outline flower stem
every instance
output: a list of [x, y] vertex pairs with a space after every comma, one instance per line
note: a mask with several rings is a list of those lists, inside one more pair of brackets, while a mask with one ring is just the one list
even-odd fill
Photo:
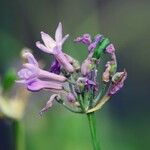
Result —
[[95, 113], [93, 112], [89, 113], [87, 115], [89, 123], [89, 124], [91, 135], [93, 146], [93, 150], [101, 150], [99, 144], [96, 133], [96, 122]]

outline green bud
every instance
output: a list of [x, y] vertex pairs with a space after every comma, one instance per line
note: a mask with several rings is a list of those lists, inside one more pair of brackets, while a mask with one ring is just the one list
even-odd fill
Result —
[[93, 56], [93, 58], [99, 59], [100, 58], [102, 54], [104, 49], [107, 47], [110, 42], [108, 38], [104, 38], [102, 42], [100, 44], [99, 43], [95, 49]]

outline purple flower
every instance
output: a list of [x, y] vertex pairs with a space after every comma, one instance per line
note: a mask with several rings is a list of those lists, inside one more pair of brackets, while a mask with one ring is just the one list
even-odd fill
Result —
[[[29, 61], [24, 64], [22, 68], [18, 73], [19, 78], [21, 78], [17, 82], [25, 85], [28, 90], [32, 91], [47, 90], [53, 93], [53, 94], [47, 102], [44, 108], [40, 111], [40, 115], [41, 114], [49, 109], [53, 104], [54, 100], [55, 100], [69, 110], [76, 113], [87, 113], [95, 111], [101, 108], [109, 99], [109, 98], [123, 87], [125, 79], [127, 78], [127, 73], [125, 69], [123, 72], [116, 72], [117, 68], [117, 62], [114, 45], [110, 43], [108, 39], [99, 34], [95, 36], [94, 40], [91, 40], [91, 36], [87, 33], [75, 39], [75, 43], [81, 43], [87, 45], [88, 52], [88, 56], [84, 57], [86, 58], [80, 66], [79, 62], [75, 59], [62, 51], [63, 45], [69, 35], [62, 37], [62, 25], [60, 22], [55, 33], [55, 39], [43, 32], [41, 32], [41, 37], [44, 43], [36, 42], [36, 46], [43, 51], [54, 56], [54, 60], [51, 66], [49, 71], [44, 70], [40, 68], [37, 61], [32, 54], [28, 50], [24, 51], [23, 57]], [[99, 65], [104, 65], [100, 58], [101, 54], [103, 54], [102, 60], [108, 60], [105, 66], [105, 69], [103, 73], [102, 72], [98, 73], [98, 70], [104, 67], [99, 67]], [[102, 75], [100, 79], [98, 75]], [[109, 57], [106, 55], [109, 54]], [[105, 52], [102, 51], [105, 50]]]
[[66, 41], [69, 36], [68, 34], [63, 37], [62, 36], [62, 25], [63, 24], [59, 23], [55, 33], [55, 40], [50, 36], [42, 31], [41, 32], [41, 36], [44, 43], [44, 45], [39, 42], [40, 41], [36, 42], [36, 46], [43, 51], [47, 53], [53, 54], [54, 49], [56, 46], [60, 48], [58, 49], [62, 49], [62, 46], [65, 41]]
[[86, 34], [81, 35], [83, 36], [77, 37], [74, 41], [77, 43], [81, 43], [86, 45], [90, 45], [92, 41], [90, 36], [87, 32]]
[[127, 77], [127, 73], [125, 69], [123, 72], [117, 72], [112, 78], [112, 86], [111, 86], [109, 91], [109, 95], [113, 95], [114, 94], [122, 88], [124, 84], [124, 80], [125, 81]]
[[47, 34], [43, 32], [41, 32], [41, 36], [44, 43], [44, 45], [39, 42], [40, 41], [36, 42], [36, 46], [43, 51], [50, 54], [53, 54], [58, 62], [63, 66], [65, 70], [70, 72], [74, 72], [74, 68], [73, 67], [69, 62], [62, 51], [62, 46], [63, 44], [69, 36], [68, 34], [64, 37], [62, 37], [62, 25], [60, 22], [56, 30], [55, 35], [55, 40], [51, 38], [52, 37]]
[[[25, 84], [29, 90], [33, 91], [37, 91], [45, 88], [46, 89], [52, 89], [61, 90], [62, 88], [62, 82], [66, 81], [66, 77], [62, 76], [63, 75], [58, 75], [54, 73], [51, 73], [47, 71], [43, 70], [39, 68], [38, 63], [34, 57], [30, 52], [25, 51], [23, 54], [23, 57], [27, 59], [29, 63], [24, 64], [22, 69], [18, 72], [18, 75], [20, 78], [21, 79], [16, 82], [20, 83]], [[51, 81], [44, 81], [39, 78], [45, 79], [49, 79]]]

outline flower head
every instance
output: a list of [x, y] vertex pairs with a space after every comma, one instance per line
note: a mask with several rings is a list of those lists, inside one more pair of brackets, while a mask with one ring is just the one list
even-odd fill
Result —
[[[21, 80], [17, 82], [23, 83], [29, 91], [36, 91], [44, 89], [47, 89], [53, 93], [46, 105], [40, 112], [41, 114], [49, 109], [52, 105], [54, 101], [56, 101], [61, 104], [70, 111], [78, 113], [87, 113], [95, 111], [101, 108], [110, 98], [114, 94], [122, 88], [127, 77], [127, 72], [125, 71], [116, 73], [117, 67], [117, 63], [114, 46], [110, 43], [109, 39], [100, 34], [96, 35], [94, 39], [92, 40], [91, 36], [87, 33], [75, 39], [75, 43], [81, 43], [87, 45], [88, 53], [85, 59], [80, 66], [78, 61], [71, 56], [67, 54], [62, 51], [63, 44], [69, 36], [67, 34], [63, 39], [62, 34], [62, 26], [60, 22], [55, 33], [55, 40], [50, 37], [47, 33], [41, 32], [41, 36], [44, 44], [39, 43], [41, 42], [36, 42], [36, 46], [43, 51], [50, 54], [54, 55], [54, 60], [49, 71], [44, 70], [39, 67], [38, 63], [34, 57], [31, 53], [26, 51], [23, 56], [29, 61], [24, 64], [22, 69], [17, 73]], [[104, 65], [101, 60], [107, 55], [108, 60], [105, 66], [100, 68], [105, 68], [103, 73], [97, 73], [100, 65]]]

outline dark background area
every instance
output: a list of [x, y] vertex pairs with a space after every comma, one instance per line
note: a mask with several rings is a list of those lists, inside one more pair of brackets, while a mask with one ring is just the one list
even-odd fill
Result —
[[[112, 41], [116, 47], [118, 63], [118, 71], [122, 71], [125, 67], [128, 73], [128, 77], [124, 87], [118, 94], [112, 97], [102, 110], [97, 112], [97, 124], [102, 147], [103, 150], [146, 150], [150, 149], [150, 83], [150, 58], [150, 48], [150, 1], [146, 0], [141, 1], [139, 0], [92, 0], [94, 1], [86, 0], [60, 0], [31, 0], [16, 0], [12, 1], [8, 0], [0, 0], [1, 3], [0, 8], [0, 71], [1, 78], [8, 68], [12, 67], [18, 70], [21, 65], [20, 53], [23, 47], [28, 47], [32, 49], [34, 54], [38, 59], [43, 61], [49, 65], [51, 58], [37, 49], [35, 46], [35, 42], [40, 40], [40, 31], [44, 31], [52, 35], [53, 35], [58, 22], [61, 21], [64, 28], [64, 33], [69, 33], [70, 37], [64, 48], [66, 52], [79, 59], [80, 60], [86, 57], [86, 48], [78, 46], [73, 43], [73, 39], [83, 33], [89, 33], [93, 36], [98, 33], [102, 33]], [[41, 118], [37, 114], [40, 109], [45, 103], [49, 96], [50, 95], [41, 93], [34, 93], [26, 109], [25, 116], [23, 120], [26, 128], [26, 146], [28, 150], [45, 150], [49, 149], [64, 150], [91, 150], [92, 148], [90, 141], [87, 118], [85, 116], [73, 114], [60, 106], [59, 104], [55, 105], [52, 109]], [[6, 120], [0, 120], [0, 150], [11, 150], [11, 130]]]

